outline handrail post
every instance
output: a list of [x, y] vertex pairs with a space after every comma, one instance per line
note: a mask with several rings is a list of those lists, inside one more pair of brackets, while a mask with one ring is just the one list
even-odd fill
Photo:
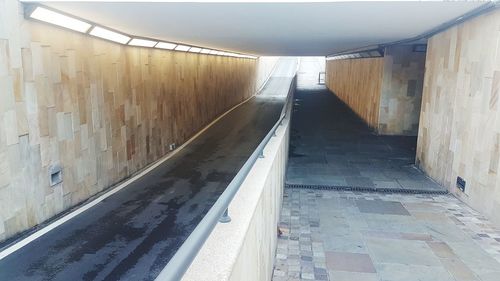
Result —
[[263, 150], [261, 150], [259, 154], [259, 158], [265, 158]]
[[231, 219], [228, 213], [228, 208], [226, 208], [222, 216], [220, 217], [219, 222], [222, 223], [228, 223], [232, 220]]

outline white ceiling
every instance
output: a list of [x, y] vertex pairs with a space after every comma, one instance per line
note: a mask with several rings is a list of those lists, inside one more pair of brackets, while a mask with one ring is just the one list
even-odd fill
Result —
[[440, 25], [480, 6], [486, 2], [428, 1], [421, 2], [413, 1], [379, 2], [376, 1], [334, 2], [323, 1], [299, 3], [293, 1], [285, 3], [265, 3], [261, 1], [250, 3], [229, 3], [224, 1], [215, 3], [199, 2], [194, 3], [164, 2], [92, 2], [44, 2], [44, 4], [60, 10], [129, 34], [226, 50], [261, 55], [299, 56], [310, 55], [326, 55], [349, 49], [414, 37]]

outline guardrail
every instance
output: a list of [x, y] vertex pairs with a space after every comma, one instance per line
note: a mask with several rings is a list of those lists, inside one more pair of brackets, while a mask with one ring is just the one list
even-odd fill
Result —
[[296, 76], [294, 76], [290, 85], [286, 100], [278, 120], [244, 164], [222, 194], [178, 250], [155, 280], [158, 281], [177, 281], [181, 279], [208, 238], [218, 222], [225, 223], [230, 221], [228, 210], [229, 205], [240, 188], [243, 182], [255, 163], [260, 158], [265, 157], [264, 153], [264, 149], [272, 137], [276, 136], [276, 130], [281, 126], [284, 119], [286, 118], [293, 100], [293, 93], [296, 86]]

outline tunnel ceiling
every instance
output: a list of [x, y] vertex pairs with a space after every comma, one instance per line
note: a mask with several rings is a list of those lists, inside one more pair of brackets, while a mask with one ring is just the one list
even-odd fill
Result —
[[448, 2], [434, 1], [412, 2], [359, 2], [271, 3], [233, 3], [221, 2], [213, 3], [152, 2], [43, 2], [48, 6], [130, 34], [232, 51], [263, 55], [297, 56], [310, 55], [326, 55], [350, 49], [399, 40], [416, 36], [483, 5], [486, 2]]

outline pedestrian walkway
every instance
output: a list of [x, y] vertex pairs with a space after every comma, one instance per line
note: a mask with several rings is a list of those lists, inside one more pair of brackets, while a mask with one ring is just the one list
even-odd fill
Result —
[[290, 154], [286, 182], [288, 186], [303, 187], [314, 187], [343, 189], [410, 192], [423, 192], [446, 193], [446, 190], [429, 178], [414, 165], [415, 159], [416, 137], [400, 136], [378, 136], [347, 106], [327, 89], [298, 89], [295, 96], [295, 100], [290, 145]]
[[500, 230], [493, 227], [489, 221], [451, 195], [383, 193], [370, 193], [332, 190], [286, 189], [279, 227], [283, 234], [279, 238], [273, 277], [274, 281], [291, 280], [377, 281], [500, 281]]

